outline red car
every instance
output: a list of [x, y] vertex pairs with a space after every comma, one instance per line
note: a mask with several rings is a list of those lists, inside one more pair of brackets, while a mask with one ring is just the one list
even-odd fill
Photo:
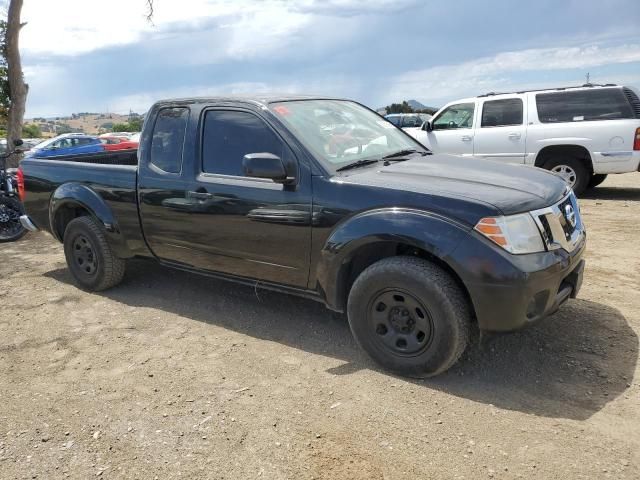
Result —
[[114, 151], [132, 149], [137, 149], [140, 143], [134, 142], [122, 137], [109, 136], [107, 137], [101, 137], [100, 140], [103, 144], [105, 151]]

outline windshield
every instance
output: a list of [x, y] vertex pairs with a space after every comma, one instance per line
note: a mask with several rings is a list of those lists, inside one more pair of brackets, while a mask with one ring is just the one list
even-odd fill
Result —
[[354, 102], [335, 100], [303, 100], [270, 104], [270, 108], [328, 168], [334, 171], [343, 166], [360, 160], [371, 159], [380, 159], [385, 156], [404, 150], [428, 151], [387, 121], [373, 112]]

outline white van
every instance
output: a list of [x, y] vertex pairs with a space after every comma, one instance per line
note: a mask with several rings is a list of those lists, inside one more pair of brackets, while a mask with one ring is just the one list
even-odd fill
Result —
[[449, 103], [437, 112], [431, 121], [421, 127], [404, 130], [433, 151], [497, 160], [512, 163], [524, 163], [544, 168], [561, 175], [578, 194], [601, 183], [608, 174], [634, 172], [640, 169], [640, 98], [633, 88], [610, 84], [604, 85], [587, 84], [581, 87], [571, 87], [510, 93], [491, 93]]

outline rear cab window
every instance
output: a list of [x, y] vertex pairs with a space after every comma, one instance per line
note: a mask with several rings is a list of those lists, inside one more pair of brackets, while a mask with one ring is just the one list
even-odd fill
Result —
[[177, 174], [181, 172], [184, 141], [189, 111], [187, 107], [173, 107], [171, 108], [163, 108], [158, 113], [154, 127], [151, 143], [151, 151], [150, 164], [165, 173]]
[[508, 98], [510, 99], [489, 100], [485, 101], [482, 108], [481, 124], [481, 128], [523, 125], [523, 101], [519, 98]]
[[551, 123], [629, 119], [634, 118], [634, 113], [622, 90], [618, 88], [600, 89], [541, 93], [536, 95], [536, 103], [539, 121], [543, 123]]
[[433, 130], [446, 130], [468, 128], [472, 128], [475, 108], [475, 103], [467, 103], [455, 104], [445, 108], [439, 116], [433, 121]]

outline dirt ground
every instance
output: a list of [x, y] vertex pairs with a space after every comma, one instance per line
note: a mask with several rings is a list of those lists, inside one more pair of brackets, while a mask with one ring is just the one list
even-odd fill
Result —
[[66, 269], [61, 246], [44, 233], [30, 234], [18, 243], [0, 245], [0, 478], [109, 478], [322, 479], [585, 478], [640, 479], [640, 373], [638, 367], [638, 337], [640, 330], [640, 174], [613, 176], [580, 202], [589, 237], [586, 274], [582, 292], [551, 318], [521, 333], [493, 337], [471, 347], [451, 372], [429, 381], [410, 381], [378, 370], [356, 347], [345, 320], [317, 303], [169, 270], [144, 261], [131, 262], [124, 283], [109, 291], [93, 295], [75, 288]]

